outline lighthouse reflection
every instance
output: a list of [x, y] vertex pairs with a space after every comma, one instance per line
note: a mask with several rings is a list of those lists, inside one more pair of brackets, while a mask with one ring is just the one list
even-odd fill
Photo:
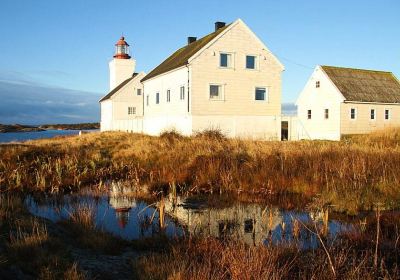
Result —
[[109, 197], [109, 204], [115, 211], [115, 215], [118, 222], [119, 228], [123, 229], [127, 226], [130, 216], [130, 210], [137, 207], [136, 199], [131, 196], [131, 188], [121, 184], [113, 183], [110, 190]]

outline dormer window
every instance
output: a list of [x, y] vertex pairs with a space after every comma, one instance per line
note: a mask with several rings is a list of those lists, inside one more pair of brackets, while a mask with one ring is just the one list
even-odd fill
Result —
[[320, 81], [316, 81], [316, 88], [320, 88]]

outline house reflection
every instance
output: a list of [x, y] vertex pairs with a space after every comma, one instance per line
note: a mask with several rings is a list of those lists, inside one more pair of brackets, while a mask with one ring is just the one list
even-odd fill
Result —
[[136, 207], [136, 200], [129, 194], [132, 192], [130, 187], [117, 183], [112, 183], [109, 195], [109, 204], [115, 211], [116, 218], [118, 222], [119, 227], [123, 229], [125, 228], [129, 221], [130, 210]]
[[210, 208], [203, 204], [188, 203], [187, 200], [178, 197], [174, 199], [170, 198], [166, 200], [165, 207], [166, 212], [171, 216], [177, 219], [182, 225], [186, 226], [189, 233], [194, 234], [206, 235], [220, 238], [223, 237], [234, 237], [242, 240], [249, 244], [259, 244], [271, 236], [272, 232], [283, 223], [283, 217], [278, 208], [266, 208], [256, 204], [246, 204], [236, 203], [228, 207], [222, 208]]

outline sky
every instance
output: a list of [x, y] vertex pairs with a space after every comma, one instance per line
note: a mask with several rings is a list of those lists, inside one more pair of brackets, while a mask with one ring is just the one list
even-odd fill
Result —
[[0, 0], [0, 123], [17, 123], [37, 124], [41, 123], [98, 121], [100, 117], [98, 99], [107, 93], [109, 80], [108, 62], [112, 58], [115, 43], [123, 33], [131, 47], [131, 53], [137, 62], [136, 71], [149, 72], [173, 52], [185, 44], [188, 36], [201, 37], [213, 31], [215, 21], [231, 22], [240, 18], [249, 26], [285, 66], [282, 94], [285, 109], [292, 110], [292, 105], [317, 64], [391, 71], [400, 78], [400, 0], [363, 1], [353, 0], [341, 1], [301, 0], [255, 0], [239, 1], [205, 0], [199, 1], [185, 0], [169, 1], [155, 0], [149, 1], [71, 0], [65, 1], [43, 0]]

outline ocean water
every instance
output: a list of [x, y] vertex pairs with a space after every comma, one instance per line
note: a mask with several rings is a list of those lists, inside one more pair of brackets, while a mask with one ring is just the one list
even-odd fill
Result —
[[[16, 132], [4, 133], [0, 133], [0, 143], [19, 142], [21, 142], [31, 140], [47, 138], [52, 138], [56, 136], [71, 135], [77, 135], [79, 134], [79, 130], [46, 130], [48, 131], [28, 132]], [[99, 130], [87, 130], [90, 132], [94, 132]]]

